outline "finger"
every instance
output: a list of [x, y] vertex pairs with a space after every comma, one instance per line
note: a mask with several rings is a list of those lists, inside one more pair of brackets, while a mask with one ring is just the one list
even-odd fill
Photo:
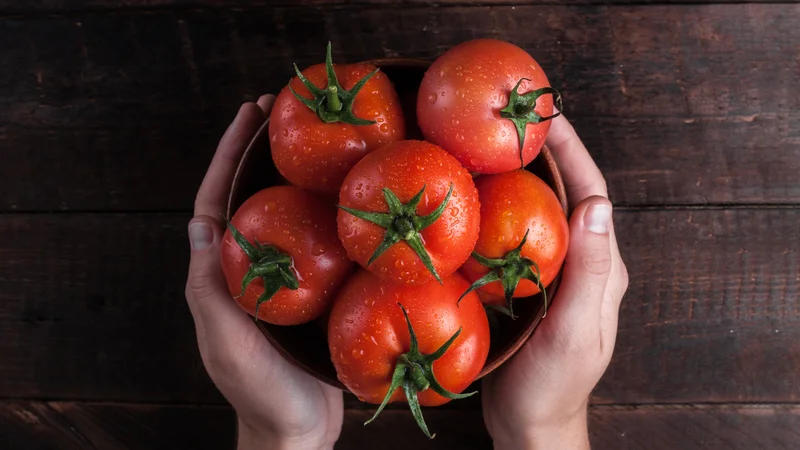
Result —
[[599, 169], [571, 125], [563, 115], [553, 119], [547, 138], [547, 145], [551, 150], [563, 177], [570, 202], [573, 207], [588, 197], [595, 195], [608, 197], [605, 181]]
[[605, 294], [601, 311], [601, 332], [606, 342], [613, 343], [616, 335], [619, 314], [621, 302], [628, 285], [628, 279], [627, 270], [623, 261], [621, 258], [616, 240], [615, 229], [613, 222], [610, 231], [611, 255], [611, 261], [612, 265], [608, 282], [606, 288]]
[[265, 118], [268, 117], [272, 109], [275, 100], [275, 96], [271, 94], [265, 94], [258, 99], [257, 104], [262, 110], [265, 116]]
[[236, 305], [231, 296], [224, 278], [221, 266], [220, 253], [223, 232], [219, 223], [215, 218], [208, 216], [197, 216], [190, 221], [188, 228], [191, 250], [191, 255], [186, 290], [187, 301], [195, 319], [203, 324], [205, 333], [213, 333], [214, 329], [238, 329], [233, 327], [243, 327], [249, 321], [243, 311]]
[[225, 209], [231, 183], [242, 154], [260, 126], [264, 121], [264, 114], [260, 107], [254, 103], [245, 103], [241, 107], [236, 117], [223, 136], [217, 148], [216, 152], [197, 194], [195, 202], [195, 216], [204, 215], [215, 217], [221, 217]]
[[570, 220], [570, 236], [569, 249], [566, 257], [562, 282], [557, 293], [557, 298], [552, 307], [553, 317], [566, 329], [582, 330], [594, 336], [599, 333], [601, 309], [611, 268], [610, 232], [612, 207], [608, 199], [594, 195], [578, 205]]

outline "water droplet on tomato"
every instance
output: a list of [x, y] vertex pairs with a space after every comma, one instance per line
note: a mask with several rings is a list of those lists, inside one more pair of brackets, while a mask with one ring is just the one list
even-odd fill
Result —
[[361, 192], [357, 192], [356, 195], [356, 197], [360, 199], [361, 197], [362, 199], [363, 195]]
[[292, 163], [296, 166], [300, 166], [301, 165], [301, 161], [299, 157], [295, 155], [292, 159]]
[[297, 150], [297, 145], [295, 144], [290, 144], [288, 148], [289, 152], [296, 152]]
[[373, 111], [370, 111], [369, 115], [373, 117], [377, 117], [380, 116], [380, 111], [376, 110], [371, 110]]
[[438, 97], [436, 93], [431, 93], [427, 98], [428, 102], [432, 104], [436, 103]]
[[315, 256], [319, 256], [325, 253], [326, 251], [325, 247], [321, 244], [317, 243], [312, 246], [312, 254]]
[[353, 349], [352, 353], [351, 354], [354, 359], [359, 359], [364, 356], [364, 350], [362, 349]]
[[285, 137], [288, 137], [289, 133], [289, 129], [288, 128], [284, 128], [282, 131], [282, 135]]
[[460, 122], [459, 121], [459, 120], [455, 118], [452, 121], [452, 123], [454, 126], [458, 126]]
[[464, 135], [460, 134], [457, 134], [455, 138], [457, 142], [461, 143], [464, 142], [465, 138]]
[[273, 201], [269, 201], [265, 203], [264, 207], [264, 211], [266, 212], [275, 211], [277, 207], [276, 203]]
[[401, 259], [397, 259], [395, 262], [395, 267], [400, 268], [404, 266], [404, 261]]
[[[379, 128], [380, 131], [384, 133], [388, 132], [389, 131], [389, 127], [387, 123], [382, 123]], [[380, 119], [379, 120], [380, 122]]]

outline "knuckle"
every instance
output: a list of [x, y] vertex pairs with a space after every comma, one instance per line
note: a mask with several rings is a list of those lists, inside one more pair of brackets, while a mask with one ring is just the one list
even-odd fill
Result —
[[585, 273], [592, 275], [605, 275], [610, 272], [611, 264], [611, 259], [608, 252], [598, 251], [594, 251], [585, 256], [582, 261], [582, 267]]
[[196, 300], [201, 300], [212, 296], [216, 291], [214, 287], [214, 277], [210, 274], [204, 271], [200, 271], [191, 275], [187, 283], [187, 296], [191, 295]]
[[629, 274], [627, 269], [625, 265], [623, 264], [622, 263], [621, 268], [620, 279], [621, 289], [623, 293], [626, 292], [629, 286]]

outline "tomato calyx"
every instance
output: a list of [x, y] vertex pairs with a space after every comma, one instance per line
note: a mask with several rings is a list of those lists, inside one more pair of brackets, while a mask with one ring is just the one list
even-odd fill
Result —
[[450, 182], [448, 193], [440, 205], [432, 212], [425, 216], [419, 216], [416, 209], [422, 198], [426, 185], [407, 203], [403, 204], [389, 188], [383, 188], [383, 194], [389, 209], [388, 213], [371, 212], [353, 209], [339, 205], [338, 207], [354, 216], [385, 228], [384, 238], [372, 255], [367, 264], [368, 266], [387, 250], [400, 241], [405, 241], [409, 245], [440, 284], [442, 281], [434, 266], [421, 238], [420, 232], [432, 224], [441, 217], [451, 197], [454, 187]]
[[503, 287], [506, 307], [494, 307], [499, 311], [505, 313], [515, 320], [512, 303], [513, 295], [521, 279], [528, 279], [538, 286], [543, 296], [545, 315], [548, 307], [547, 293], [541, 281], [541, 273], [536, 262], [521, 255], [522, 247], [526, 245], [529, 229], [518, 246], [506, 254], [503, 258], [495, 259], [489, 259], [473, 251], [472, 257], [482, 265], [491, 269], [488, 273], [474, 282], [467, 291], [462, 294], [458, 302], [469, 293], [493, 282], [499, 281]]
[[[525, 78], [521, 78], [512, 90], [509, 96], [509, 101], [506, 107], [500, 111], [501, 117], [513, 121], [519, 136], [520, 159], [521, 167], [524, 167], [523, 152], [526, 126], [529, 122], [534, 124], [546, 121], [554, 118], [560, 115], [563, 107], [562, 97], [558, 90], [551, 87], [545, 87], [520, 95], [518, 89], [522, 82], [532, 80]], [[555, 114], [544, 117], [535, 112], [536, 102], [539, 97], [550, 93], [553, 97], [555, 107], [559, 110]]]
[[413, 416], [419, 427], [428, 438], [433, 439], [436, 434], [431, 434], [423, 417], [417, 394], [430, 388], [439, 395], [448, 399], [461, 399], [469, 397], [477, 393], [477, 391], [461, 394], [450, 392], [441, 385], [436, 378], [433, 371], [433, 362], [441, 358], [461, 333], [462, 327], [433, 353], [426, 355], [420, 352], [416, 335], [411, 324], [407, 311], [402, 305], [398, 303], [403, 313], [408, 327], [410, 338], [410, 347], [409, 351], [399, 356], [392, 377], [392, 381], [385, 397], [373, 417], [366, 421], [364, 426], [375, 420], [388, 403], [395, 391], [402, 386]]
[[289, 89], [297, 99], [317, 114], [322, 121], [326, 123], [342, 122], [354, 125], [371, 125], [376, 123], [375, 121], [357, 118], [352, 111], [354, 100], [367, 81], [377, 73], [379, 69], [374, 70], [356, 83], [350, 91], [346, 90], [340, 85], [333, 67], [331, 51], [331, 42], [327, 44], [326, 59], [326, 68], [328, 83], [326, 89], [321, 89], [316, 86], [303, 75], [295, 63], [294, 67], [297, 77], [312, 94], [313, 98], [309, 99], [299, 95], [289, 84]]
[[258, 323], [258, 312], [261, 304], [269, 300], [283, 287], [293, 290], [299, 289], [299, 282], [292, 268], [293, 262], [291, 256], [270, 245], [261, 244], [256, 240], [254, 245], [249, 242], [229, 221], [227, 225], [234, 239], [251, 261], [251, 265], [242, 280], [240, 296], [243, 295], [248, 285], [257, 278], [262, 278], [264, 286], [264, 291], [257, 300], [254, 318]]

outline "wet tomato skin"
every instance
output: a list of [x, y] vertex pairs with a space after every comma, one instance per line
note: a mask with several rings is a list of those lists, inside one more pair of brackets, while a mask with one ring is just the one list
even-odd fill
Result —
[[[273, 160], [280, 173], [294, 185], [324, 194], [335, 195], [347, 173], [363, 156], [387, 143], [404, 139], [406, 134], [405, 121], [397, 94], [387, 75], [380, 71], [369, 79], [357, 95], [353, 105], [353, 112], [356, 117], [377, 122], [370, 125], [354, 125], [340, 122], [324, 123], [317, 114], [297, 99], [287, 86], [278, 95], [270, 116], [269, 133]], [[337, 76], [343, 88], [349, 90], [360, 80], [377, 68], [370, 64], [333, 65]], [[327, 77], [324, 63], [309, 67], [301, 73], [316, 86], [323, 89], [327, 86]], [[309, 99], [313, 96], [298, 78], [294, 76], [289, 84], [300, 95]]]
[[[529, 53], [512, 44], [494, 39], [478, 39], [463, 43], [451, 49], [438, 58], [425, 73], [417, 98], [418, 123], [427, 141], [437, 144], [455, 156], [470, 172], [488, 174], [504, 172], [520, 168], [519, 140], [517, 131], [512, 121], [500, 117], [500, 110], [507, 106], [510, 93], [519, 80], [525, 78], [517, 91], [522, 94], [550, 85], [545, 72]], [[535, 124], [527, 124], [522, 159], [527, 166], [538, 154], [550, 129], [550, 120]], [[551, 95], [543, 95], [537, 99], [535, 110], [542, 118], [553, 114], [553, 99]]]
[[[398, 302], [406, 308], [423, 354], [433, 353], [461, 327], [463, 331], [441, 358], [433, 362], [433, 372], [444, 388], [459, 394], [472, 383], [482, 369], [488, 354], [490, 341], [488, 321], [482, 304], [474, 292], [464, 297], [460, 304], [455, 303], [470, 284], [458, 273], [443, 279], [443, 284], [403, 285], [386, 283], [361, 268], [342, 289], [333, 306], [328, 327], [329, 350], [340, 381], [363, 401], [379, 405], [388, 391], [398, 356], [409, 351], [410, 340], [408, 328]], [[450, 401], [428, 389], [419, 393], [419, 402], [425, 406], [437, 406]], [[406, 401], [402, 387], [394, 392], [391, 401]]]
[[[293, 290], [283, 287], [269, 300], [261, 304], [259, 311], [259, 320], [278, 325], [295, 325], [308, 322], [322, 315], [329, 307], [337, 290], [350, 274], [354, 265], [348, 258], [336, 234], [336, 213], [334, 205], [296, 187], [287, 186], [265, 188], [247, 199], [234, 214], [231, 223], [249, 242], [271, 245], [292, 257], [292, 268], [299, 282], [299, 289]], [[234, 239], [230, 230], [226, 230], [222, 241], [221, 258], [223, 271], [231, 294], [242, 309], [254, 316], [257, 299], [264, 291], [263, 279], [257, 278], [251, 282], [242, 295], [241, 288], [242, 280], [252, 262]]]
[[[388, 207], [382, 190], [387, 187], [405, 204], [425, 186], [424, 196], [417, 210], [420, 215], [427, 215], [434, 211], [445, 198], [451, 182], [454, 186], [452, 195], [441, 217], [421, 232], [423, 242], [440, 277], [445, 277], [456, 271], [470, 255], [478, 236], [480, 224], [480, 207], [476, 190], [471, 176], [451, 155], [435, 145], [422, 141], [407, 140], [389, 144], [371, 153], [355, 165], [343, 183], [340, 193], [339, 205], [363, 211], [388, 212]], [[370, 258], [384, 238], [385, 229], [341, 210], [338, 215], [338, 232], [349, 257], [384, 280], [399, 283], [428, 283], [436, 280], [406, 241], [397, 243], [368, 265]]]
[[[482, 176], [475, 179], [481, 202], [481, 224], [480, 235], [474, 251], [488, 258], [501, 258], [518, 246], [527, 231], [529, 232], [527, 241], [522, 250], [522, 255], [537, 263], [541, 271], [541, 282], [546, 286], [550, 284], [559, 272], [567, 252], [569, 240], [569, 228], [566, 216], [556, 195], [546, 183], [534, 174], [521, 169], [500, 174]], [[504, 304], [503, 291], [499, 282], [493, 282], [479, 289], [484, 302], [500, 305]], [[487, 273], [489, 269], [477, 262], [474, 258], [470, 258], [459, 271], [472, 283]], [[539, 293], [539, 288], [531, 280], [521, 279], [514, 293], [514, 297], [526, 297]]]

